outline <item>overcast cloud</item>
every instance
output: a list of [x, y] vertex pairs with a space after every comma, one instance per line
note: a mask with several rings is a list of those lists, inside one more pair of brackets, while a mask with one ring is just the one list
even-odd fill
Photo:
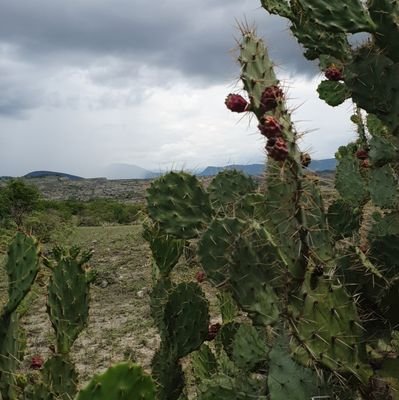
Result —
[[256, 131], [256, 125], [225, 109], [224, 97], [235, 88], [239, 69], [233, 58], [234, 38], [238, 36], [236, 20], [257, 23], [258, 33], [265, 38], [274, 61], [282, 67], [278, 69], [279, 76], [288, 88], [292, 107], [301, 106], [295, 115], [301, 130], [321, 129], [305, 136], [302, 146], [310, 149], [315, 159], [331, 157], [339, 144], [347, 142], [352, 135], [348, 119], [350, 105], [346, 104], [336, 109], [329, 108], [318, 99], [314, 90], [320, 77], [314, 65], [304, 60], [301, 50], [289, 33], [285, 20], [267, 15], [256, 0], [161, 0], [154, 3], [147, 0], [0, 0], [0, 175], [21, 175], [36, 169], [60, 170], [85, 176], [100, 176], [102, 169], [112, 163], [129, 163], [156, 170], [172, 167], [200, 168], [209, 165], [223, 165], [230, 162], [243, 163], [263, 162], [265, 145]]

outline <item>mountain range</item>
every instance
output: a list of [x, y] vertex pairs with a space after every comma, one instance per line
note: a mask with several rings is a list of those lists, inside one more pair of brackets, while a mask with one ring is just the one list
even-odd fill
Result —
[[[104, 170], [99, 172], [99, 177], [104, 177], [108, 179], [151, 179], [161, 175], [164, 172], [154, 172], [132, 164], [125, 164], [120, 163], [107, 166]], [[231, 164], [233, 165], [221, 166], [207, 166], [203, 171], [189, 171], [198, 176], [206, 177], [207, 176], [212, 176], [225, 169], [234, 169], [239, 170], [249, 175], [255, 176], [263, 174], [265, 168], [265, 164]], [[313, 160], [308, 168], [316, 172], [327, 171], [333, 171], [336, 167], [336, 161], [333, 157], [332, 159]], [[83, 179], [82, 177], [61, 172], [47, 171], [33, 171], [23, 176], [27, 178], [32, 178], [50, 176], [64, 177], [72, 180]]]

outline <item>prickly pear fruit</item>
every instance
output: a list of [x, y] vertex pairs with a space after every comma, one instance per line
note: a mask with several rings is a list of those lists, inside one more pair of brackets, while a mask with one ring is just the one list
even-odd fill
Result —
[[368, 158], [369, 157], [368, 152], [368, 151], [364, 149], [361, 149], [357, 150], [356, 154], [355, 154], [358, 159], [360, 160], [364, 160]]
[[207, 340], [210, 341], [214, 339], [218, 333], [221, 327], [221, 324], [219, 323], [214, 323], [216, 324], [211, 324], [208, 329], [208, 333]]
[[273, 116], [266, 116], [264, 119], [263, 123], [259, 124], [258, 127], [260, 131], [261, 134], [268, 138], [276, 137], [281, 136], [282, 128], [282, 127], [278, 120]]
[[287, 158], [288, 154], [288, 150], [287, 145], [285, 141], [282, 137], [277, 137], [279, 138], [270, 138], [267, 143], [266, 145], [266, 149], [270, 157], [277, 161], [283, 161]]
[[261, 98], [261, 107], [263, 112], [271, 111], [277, 107], [278, 103], [283, 97], [283, 92], [279, 86], [275, 85], [274, 85], [267, 87], [263, 92]]
[[240, 95], [236, 94], [230, 94], [226, 97], [225, 102], [225, 104], [227, 108], [233, 112], [241, 113], [246, 111], [248, 106], [248, 102]]
[[44, 363], [44, 362], [43, 358], [39, 355], [36, 355], [31, 358], [30, 367], [32, 369], [41, 369]]
[[325, 75], [328, 80], [335, 81], [343, 80], [343, 78], [342, 69], [338, 67], [334, 64], [330, 65], [325, 71]]
[[202, 283], [206, 278], [206, 275], [204, 271], [198, 271], [195, 276], [196, 279], [198, 283]]

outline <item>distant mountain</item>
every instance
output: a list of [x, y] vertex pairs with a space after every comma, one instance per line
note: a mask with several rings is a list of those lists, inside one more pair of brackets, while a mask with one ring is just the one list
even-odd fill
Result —
[[160, 175], [160, 174], [145, 169], [135, 165], [129, 164], [116, 163], [108, 166], [104, 169], [103, 174], [106, 178], [111, 179], [149, 179], [154, 178]]
[[232, 164], [234, 165], [229, 165], [221, 167], [211, 166], [206, 167], [202, 172], [197, 175], [202, 176], [213, 176], [220, 172], [224, 170], [229, 170], [233, 169], [241, 171], [248, 174], [249, 175], [262, 175], [265, 170], [265, 165], [263, 164], [254, 164], [244, 165]]
[[334, 171], [336, 168], [337, 162], [335, 158], [334, 158], [329, 159], [317, 160], [312, 160], [311, 165], [310, 163], [309, 169], [310, 169], [317, 172], [320, 171]]
[[[243, 172], [249, 175], [256, 176], [262, 175], [265, 170], [265, 164], [254, 164], [244, 165], [234, 164], [230, 165], [221, 167], [211, 166], [206, 167], [203, 171], [198, 174], [200, 176], [213, 176], [222, 171], [226, 169], [235, 169]], [[335, 170], [336, 166], [336, 159], [325, 159], [323, 160], [313, 160], [308, 168], [316, 172], [321, 171], [331, 171]]]
[[60, 172], [48, 171], [34, 171], [24, 175], [24, 178], [39, 178], [53, 176], [58, 177], [62, 177], [67, 178], [71, 180], [80, 180], [85, 178], [65, 173]]

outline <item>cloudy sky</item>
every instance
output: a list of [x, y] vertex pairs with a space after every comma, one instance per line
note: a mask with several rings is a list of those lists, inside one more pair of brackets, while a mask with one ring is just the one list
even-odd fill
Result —
[[114, 163], [134, 164], [157, 171], [169, 168], [200, 168], [209, 165], [264, 162], [264, 143], [253, 122], [227, 110], [224, 105], [224, 98], [229, 92], [241, 90], [237, 80], [240, 70], [234, 59], [235, 37], [239, 37], [236, 20], [256, 23], [260, 35], [264, 37], [272, 57], [278, 67], [277, 72], [288, 92], [291, 107], [297, 109], [294, 115], [299, 130], [306, 133], [300, 147], [310, 151], [315, 159], [332, 157], [338, 145], [348, 142], [353, 137], [353, 128], [347, 120], [352, 110], [348, 102], [333, 110], [318, 99], [315, 89], [321, 77], [314, 65], [303, 59], [301, 50], [289, 33], [285, 19], [269, 16], [259, 5], [259, 0], [160, 0], [156, 2], [145, 0], [0, 0], [0, 175], [22, 175], [33, 170], [57, 170], [89, 177], [101, 175], [107, 165]]

